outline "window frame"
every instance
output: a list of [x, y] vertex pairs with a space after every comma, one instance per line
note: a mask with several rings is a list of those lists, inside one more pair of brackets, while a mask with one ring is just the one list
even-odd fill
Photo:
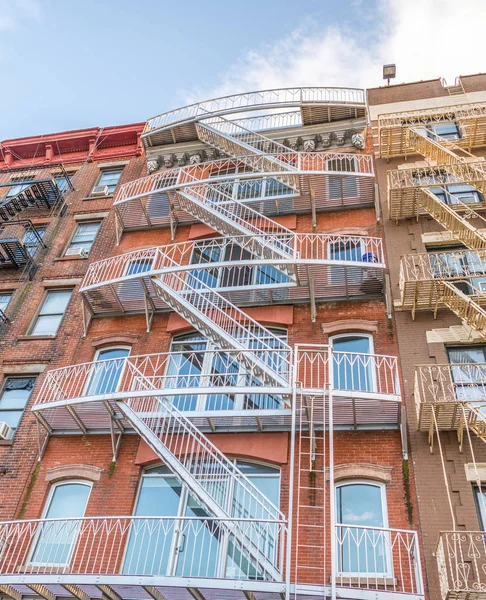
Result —
[[[55, 338], [59, 331], [72, 299], [75, 287], [46, 288], [28, 328], [26, 335], [30, 337], [44, 337]], [[71, 294], [65, 310], [62, 316], [55, 333], [48, 334], [44, 333], [39, 334], [33, 333], [38, 319], [41, 315], [41, 311], [50, 293], [60, 292], [64, 292], [69, 290]], [[59, 313], [53, 313], [51, 316], [57, 315]]]
[[[356, 479], [346, 479], [335, 483], [334, 488], [335, 502], [336, 524], [349, 528], [358, 527], [362, 527], [366, 530], [366, 526], [341, 523], [338, 522], [338, 512], [337, 489], [350, 485], [366, 485], [372, 487], [376, 487], [380, 489], [380, 493], [383, 523], [383, 530], [390, 530], [387, 497], [387, 488], [386, 483], [372, 479]], [[362, 578], [366, 577], [375, 578], [392, 578], [394, 573], [393, 568], [393, 557], [390, 551], [390, 545], [386, 546], [386, 572], [382, 573], [366, 572], [356, 572], [337, 570], [337, 577], [351, 577]], [[339, 557], [339, 547], [336, 547], [336, 556]], [[338, 539], [336, 535], [336, 546], [338, 543]], [[385, 531], [383, 535], [388, 535]]]
[[[355, 337], [368, 339], [369, 343], [369, 353], [350, 352], [349, 354], [363, 354], [371, 356], [375, 356], [374, 338], [372, 333], [357, 331], [359, 332], [351, 332], [339, 333], [329, 336], [329, 344], [334, 352], [334, 341], [339, 339]], [[370, 361], [367, 371], [369, 374], [370, 386], [370, 390], [349, 390], [338, 388], [333, 388], [339, 391], [359, 392], [372, 394], [377, 392], [378, 388], [378, 381], [376, 365], [375, 361]], [[332, 381], [334, 382], [334, 361], [330, 361]]]
[[[83, 479], [68, 479], [55, 482], [51, 485], [45, 502], [43, 508], [40, 519], [47, 519], [47, 514], [52, 502], [56, 489], [65, 485], [71, 485], [73, 484], [84, 485], [89, 488], [89, 492], [87, 496], [83, 512], [83, 516], [78, 518], [80, 520], [85, 518], [86, 510], [88, 506], [93, 486], [93, 482]], [[38, 531], [35, 535], [30, 547], [26, 563], [29, 566], [56, 567], [56, 568], [69, 566], [77, 540], [78, 532], [75, 534], [66, 562], [60, 563], [55, 563], [33, 562], [32, 559], [34, 556], [39, 540], [41, 537], [41, 531]], [[69, 520], [69, 517], [64, 518]]]
[[9, 296], [9, 301], [6, 303], [5, 308], [1, 308], [1, 301], [0, 304], [0, 309], [3, 313], [5, 315], [8, 307], [11, 301], [16, 290], [1, 290], [0, 293], [0, 298], [3, 296]]
[[[8, 380], [15, 379], [32, 379], [34, 382], [31, 390], [23, 408], [18, 422], [15, 428], [10, 425], [9, 426], [15, 431], [11, 440], [4, 440], [4, 442], [11, 443], [17, 432], [20, 426], [26, 410], [28, 404], [31, 398], [37, 379], [37, 375], [12, 375], [6, 374], [4, 378], [0, 387], [0, 415], [5, 412], [18, 412], [21, 410], [17, 408], [5, 409], [1, 407], [1, 403], [4, 395]], [[0, 417], [0, 421], [2, 421], [1, 415]]]
[[[199, 386], [194, 388], [194, 394], [185, 394], [181, 396], [196, 396], [195, 407], [193, 410], [178, 406], [174, 401], [178, 396], [175, 394], [171, 396], [171, 402], [175, 405], [177, 409], [184, 413], [201, 413], [227, 411], [230, 415], [232, 411], [239, 411], [262, 410], [261, 408], [250, 408], [248, 409], [244, 407], [246, 401], [253, 396], [272, 396], [269, 394], [260, 394], [257, 386], [254, 393], [246, 394], [242, 393], [226, 394], [219, 394], [216, 387], [214, 397], [227, 395], [233, 398], [233, 407], [228, 409], [221, 408], [213, 409], [207, 407], [210, 401], [208, 394], [202, 394], [197, 392]], [[200, 376], [199, 377], [201, 382], [206, 381], [210, 384], [211, 377], [215, 375], [212, 371], [215, 352], [219, 349], [207, 338], [196, 330], [191, 332], [172, 335], [169, 347], [169, 353], [178, 353], [183, 351], [173, 349], [174, 345], [178, 343], [184, 342], [184, 338], [190, 336], [199, 336], [204, 339], [198, 340], [194, 340], [194, 343], [206, 344], [205, 349], [200, 351], [204, 353]], [[287, 342], [288, 340], [288, 329], [281, 327], [270, 327], [269, 329], [273, 334], [278, 336]], [[240, 364], [234, 376], [243, 386], [246, 376], [243, 367]], [[164, 376], [168, 376], [173, 363], [171, 358], [169, 358], [164, 372]], [[170, 374], [170, 377], [174, 379], [181, 377], [190, 377], [190, 375], [180, 375], [178, 371]], [[273, 410], [279, 411], [282, 408], [273, 408], [263, 407], [263, 410]], [[254, 350], [258, 353], [258, 348]], [[225, 354], [224, 350], [220, 351]]]
[[[144, 478], [172, 478], [179, 481], [181, 489], [177, 510], [177, 515], [168, 517], [175, 520], [185, 517], [191, 492], [189, 486], [174, 473], [163, 463], [148, 465], [141, 471], [131, 515], [149, 519], [158, 517], [151, 516], [137, 515], [137, 509], [142, 491]], [[262, 460], [233, 457], [229, 457], [230, 462], [237, 466], [242, 463], [271, 468], [276, 472], [274, 476], [278, 481], [278, 499], [277, 508], [280, 508], [282, 497], [282, 469], [280, 465], [272, 464]], [[180, 551], [176, 552], [181, 544], [183, 536], [174, 529], [170, 543], [165, 576], [177, 576], [177, 570]], [[228, 543], [229, 539], [226, 535], [222, 542], [221, 555], [219, 559], [219, 569], [218, 577], [227, 578]], [[121, 573], [123, 571], [128, 551], [130, 536], [127, 536], [120, 564]], [[165, 466], [169, 472], [161, 474], [151, 474], [150, 471]], [[234, 483], [231, 481], [231, 488], [228, 492], [228, 497], [234, 498]], [[254, 474], [253, 477], [265, 477], [264, 474]]]
[[[103, 219], [94, 219], [88, 220], [78, 221], [75, 225], [72, 231], [68, 241], [63, 251], [61, 257], [67, 257], [66, 253], [72, 246], [74, 239], [76, 235], [79, 230], [80, 226], [85, 225], [99, 223], [98, 229], [92, 241], [88, 251], [87, 255], [88, 257], [95, 242], [100, 230], [103, 223]], [[71, 254], [67, 256], [71, 259]]]
[[[326, 178], [327, 197], [329, 201], [344, 201], [356, 198], [359, 202], [360, 196], [360, 179], [358, 175], [359, 171], [358, 165], [356, 157], [350, 156], [349, 165], [354, 165], [354, 170], [348, 170], [342, 171], [334, 170], [329, 168], [330, 163], [338, 161], [344, 161], [349, 162], [345, 159], [341, 158], [330, 158], [326, 159], [326, 170], [328, 174]], [[338, 173], [345, 173], [351, 175], [355, 174], [354, 178], [355, 194], [349, 195], [347, 192], [347, 187], [343, 182], [343, 176]], [[340, 192], [339, 196], [334, 193], [334, 186], [332, 185], [332, 181], [339, 181]]]
[[485, 508], [485, 516], [484, 514], [485, 519], [483, 521], [483, 517], [481, 509], [481, 505], [479, 495], [482, 494], [485, 500], [485, 506], [486, 504], [486, 483], [482, 482], [479, 487], [475, 482], [473, 485], [473, 492], [475, 505], [477, 512], [478, 521], [481, 531], [486, 531], [485, 526], [486, 528], [486, 505]]
[[[120, 174], [119, 178], [112, 191], [110, 189], [107, 197], [112, 197], [115, 193], [118, 186], [120, 182], [125, 166], [120, 167], [111, 167], [101, 168], [95, 183], [92, 188], [89, 196], [93, 198], [93, 192], [96, 187], [102, 185], [101, 182], [103, 175], [107, 173], [112, 173], [116, 172]], [[107, 185], [106, 187], [111, 187]]]
[[[113, 345], [105, 346], [97, 348], [92, 362], [102, 362], [103, 359], [99, 359], [100, 354], [106, 351], [113, 350], [128, 350], [128, 355], [124, 358], [129, 358], [132, 348], [131, 346], [124, 344], [119, 345]], [[83, 387], [82, 396], [88, 396], [87, 392], [93, 380], [96, 375], [96, 371], [91, 374], [91, 376], [87, 377]], [[119, 377], [116, 388], [113, 392], [106, 392], [109, 393], [115, 393], [117, 392], [125, 370], [126, 364], [125, 362], [120, 372]], [[92, 396], [94, 394], [89, 394]]]
[[[31, 258], [33, 258], [37, 252], [40, 246], [42, 246], [43, 239], [47, 231], [48, 223], [44, 224], [37, 224], [33, 225], [33, 229], [39, 234], [40, 240], [37, 244], [30, 243], [26, 243], [26, 238], [29, 233], [32, 231], [30, 230], [25, 231], [22, 237], [22, 243], [27, 251]], [[43, 231], [41, 234], [39, 230]]]

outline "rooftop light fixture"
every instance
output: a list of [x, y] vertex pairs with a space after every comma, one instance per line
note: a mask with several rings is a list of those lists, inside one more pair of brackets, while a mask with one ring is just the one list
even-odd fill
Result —
[[383, 79], [387, 80], [387, 85], [390, 85], [390, 79], [392, 79], [396, 77], [396, 65], [394, 64], [385, 64], [387, 65], [383, 65]]

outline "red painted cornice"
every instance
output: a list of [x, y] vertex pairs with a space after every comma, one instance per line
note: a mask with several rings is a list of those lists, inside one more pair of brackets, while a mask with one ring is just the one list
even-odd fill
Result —
[[143, 154], [140, 139], [145, 123], [137, 123], [103, 128], [98, 127], [6, 140], [0, 143], [0, 168], [6, 166], [12, 168], [28, 165], [43, 165], [61, 162], [66, 165], [83, 162], [87, 159], [91, 162], [139, 155]]

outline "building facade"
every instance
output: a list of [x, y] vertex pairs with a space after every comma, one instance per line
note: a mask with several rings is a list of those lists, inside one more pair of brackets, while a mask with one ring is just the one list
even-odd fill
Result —
[[458, 79], [453, 87], [446, 87], [442, 81], [435, 80], [368, 90], [370, 117], [373, 128], [377, 176], [384, 219], [385, 235], [401, 363], [418, 502], [420, 533], [424, 554], [426, 580], [431, 598], [481, 598], [486, 588], [484, 532], [486, 526], [484, 489], [486, 452], [484, 444], [485, 324], [486, 241], [484, 216], [486, 121], [486, 75], [474, 75]]
[[[6, 202], [21, 198], [15, 164], [32, 164], [61, 193], [51, 161], [67, 176], [63, 208], [53, 214], [21, 282], [15, 281], [15, 302], [4, 309], [1, 411], [13, 404], [18, 410], [4, 434], [0, 541], [0, 592], [8, 598], [146, 599], [403, 598], [419, 600], [424, 594], [413, 467], [408, 457], [398, 346], [385, 256], [384, 223], [376, 189], [372, 139], [364, 90], [337, 88], [300, 88], [258, 92], [206, 101], [159, 115], [145, 124], [4, 142]], [[26, 207], [8, 219], [0, 234], [30, 217], [36, 232], [47, 219]], [[0, 272], [2, 290], [14, 289], [12, 269]]]

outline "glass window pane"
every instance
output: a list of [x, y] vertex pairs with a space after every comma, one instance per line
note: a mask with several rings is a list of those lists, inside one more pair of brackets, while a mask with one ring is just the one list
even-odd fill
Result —
[[59, 314], [64, 312], [69, 302], [72, 292], [70, 289], [65, 291], [58, 291], [48, 292], [44, 301], [40, 314], [44, 315], [49, 314]]
[[57, 331], [61, 322], [63, 315], [51, 315], [47, 316], [39, 316], [31, 333], [31, 335], [54, 335]]
[[369, 337], [361, 336], [348, 336], [337, 338], [331, 340], [332, 347], [336, 351], [333, 355], [333, 384], [336, 389], [340, 390], [344, 390], [370, 392], [374, 390], [375, 369], [373, 357], [369, 356], [371, 349], [371, 341]]
[[45, 564], [67, 564], [74, 548], [81, 523], [79, 519], [83, 518], [91, 487], [78, 483], [69, 483], [56, 486], [45, 515], [45, 519], [73, 519], [75, 520], [46, 521], [42, 524], [32, 557], [31, 562]]
[[338, 486], [336, 490], [336, 500], [337, 522], [345, 526], [338, 527], [337, 541], [338, 569], [340, 573], [361, 573], [387, 575], [390, 569], [390, 560], [386, 533], [372, 528], [376, 527], [381, 528], [385, 527], [385, 519], [381, 487], [374, 485], [357, 483]]
[[86, 395], [93, 395], [113, 393], [117, 390], [123, 368], [125, 363], [124, 359], [129, 355], [130, 350], [126, 348], [113, 348], [100, 351], [95, 363], [92, 367], [92, 373], [86, 391]]
[[12, 297], [12, 293], [2, 293], [4, 294], [0, 294], [0, 310], [4, 312], [5, 312], [6, 309]]
[[5, 383], [0, 401], [0, 410], [14, 408], [24, 409], [27, 403], [35, 383], [35, 378], [8, 378]]
[[481, 531], [485, 531], [486, 523], [486, 487], [483, 486], [479, 488], [475, 486], [474, 491], [476, 502], [477, 507], [479, 515], [479, 523]]

